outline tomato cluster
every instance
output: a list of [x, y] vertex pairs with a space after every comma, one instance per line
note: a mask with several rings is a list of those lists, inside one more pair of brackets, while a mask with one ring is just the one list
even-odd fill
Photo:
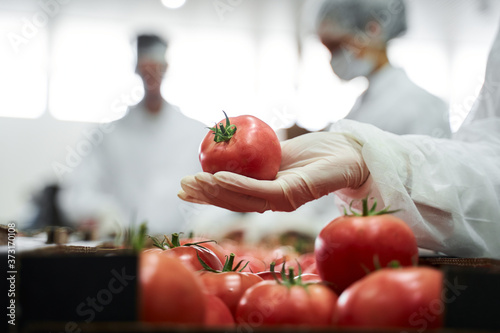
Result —
[[203, 239], [192, 239], [180, 241], [176, 235], [162, 242], [156, 241], [157, 249], [142, 250], [140, 257], [140, 316], [142, 321], [152, 323], [190, 324], [205, 327], [238, 327], [245, 330], [271, 326], [335, 327], [416, 329], [441, 327], [443, 322], [442, 285], [443, 273], [435, 268], [417, 266], [418, 250], [414, 234], [405, 222], [390, 214], [389, 210], [375, 211], [376, 203], [368, 210], [368, 199], [363, 199], [363, 213], [352, 212], [329, 222], [317, 236], [313, 253], [300, 254], [289, 247], [258, 248], [232, 243], [215, 244]]

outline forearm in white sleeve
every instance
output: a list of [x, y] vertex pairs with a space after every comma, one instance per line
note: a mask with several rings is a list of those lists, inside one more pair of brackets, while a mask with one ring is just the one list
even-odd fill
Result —
[[401, 209], [396, 215], [405, 220], [415, 233], [420, 247], [440, 251], [449, 255], [464, 257], [500, 257], [500, 134], [497, 130], [500, 126], [500, 121], [496, 117], [483, 121], [478, 121], [461, 132], [461, 137], [455, 140], [439, 139], [417, 135], [397, 136], [366, 124], [345, 120], [339, 122], [332, 127], [332, 131], [346, 132], [356, 137], [363, 145], [362, 154], [370, 172], [369, 180], [358, 190], [343, 190], [335, 192], [342, 203], [348, 204], [351, 199], [363, 197], [369, 194], [391, 209]]

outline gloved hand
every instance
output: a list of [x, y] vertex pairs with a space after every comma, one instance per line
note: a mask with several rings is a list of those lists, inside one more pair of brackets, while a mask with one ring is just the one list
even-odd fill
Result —
[[275, 180], [269, 181], [263, 181], [254, 179], [228, 172], [219, 172], [214, 175], [202, 172], [192, 176], [184, 177], [181, 181], [182, 190], [177, 194], [183, 200], [197, 203], [210, 204], [238, 212], [293, 211], [305, 203], [321, 197], [337, 190], [345, 188], [357, 189], [365, 182], [369, 175], [368, 169], [362, 157], [361, 152], [362, 145], [352, 137], [344, 133], [320, 132], [307, 134], [282, 142], [282, 161], [280, 170]]

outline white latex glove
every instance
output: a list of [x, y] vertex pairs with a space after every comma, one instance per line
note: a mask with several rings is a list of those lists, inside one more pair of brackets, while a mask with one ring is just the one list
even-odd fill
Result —
[[303, 135], [293, 139], [282, 142], [282, 161], [280, 170], [275, 180], [271, 181], [263, 181], [257, 180], [229, 172], [219, 172], [214, 175], [207, 173], [199, 173], [193, 176], [184, 177], [181, 182], [182, 189], [178, 195], [181, 199], [192, 202], [213, 205], [239, 212], [292, 211], [306, 203], [343, 188], [357, 189], [368, 179], [369, 171], [361, 155], [362, 145], [350, 135], [341, 133], [321, 132]]

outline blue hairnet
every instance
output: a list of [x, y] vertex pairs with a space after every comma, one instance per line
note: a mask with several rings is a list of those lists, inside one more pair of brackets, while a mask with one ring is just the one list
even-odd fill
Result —
[[325, 0], [322, 4], [318, 13], [317, 20], [318, 25], [324, 22], [334, 23], [351, 34], [355, 34], [361, 32], [365, 32], [366, 27], [369, 22], [374, 21], [380, 25], [381, 29], [381, 41], [386, 42], [404, 33], [407, 29], [406, 18], [406, 9], [403, 0]]

